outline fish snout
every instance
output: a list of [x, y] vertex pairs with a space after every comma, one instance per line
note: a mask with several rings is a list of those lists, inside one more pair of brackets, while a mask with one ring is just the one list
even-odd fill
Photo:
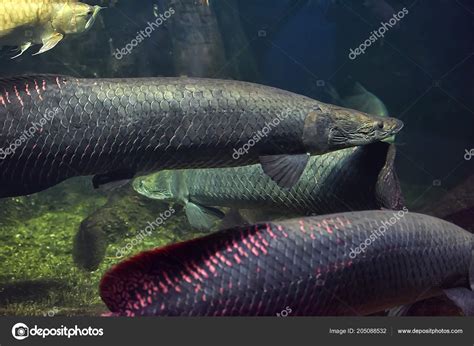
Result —
[[374, 127], [376, 131], [379, 131], [389, 136], [396, 134], [403, 128], [404, 124], [401, 120], [395, 118], [385, 117], [382, 119], [380, 119], [374, 122]]

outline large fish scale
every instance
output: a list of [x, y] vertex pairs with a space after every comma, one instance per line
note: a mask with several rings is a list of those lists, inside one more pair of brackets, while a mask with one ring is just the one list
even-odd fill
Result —
[[[302, 140], [305, 116], [317, 107], [318, 102], [307, 98], [277, 89], [244, 82], [179, 78], [122, 79], [79, 79], [61, 76], [33, 76], [23, 78], [5, 79], [0, 82], [0, 148], [5, 148], [19, 138], [32, 122], [39, 122], [48, 111], [57, 111], [53, 120], [49, 122], [29, 140], [18, 148], [16, 153], [0, 161], [0, 196], [32, 193], [48, 187], [70, 177], [79, 175], [102, 174], [118, 171], [144, 173], [163, 168], [189, 168], [234, 166], [258, 162], [259, 155], [284, 153], [289, 154], [306, 152]], [[241, 147], [268, 123], [284, 112], [289, 112], [288, 118], [284, 119], [246, 155], [237, 160], [232, 159], [233, 150]]]
[[210, 316], [233, 315], [275, 315], [289, 307], [294, 315], [364, 315], [441, 294], [443, 289], [458, 287], [469, 287], [469, 269], [474, 248], [474, 239], [471, 234], [454, 225], [439, 219], [419, 214], [399, 212], [398, 220], [368, 246], [365, 252], [351, 257], [351, 251], [365, 241], [385, 222], [389, 222], [397, 212], [381, 211], [365, 211], [330, 215], [270, 223], [263, 223], [245, 228], [240, 227], [220, 232], [198, 239], [143, 253], [118, 265], [105, 275], [101, 284], [101, 297], [113, 313], [126, 316], [149, 315]]
[[51, 17], [53, 8], [53, 4], [59, 4], [66, 3], [69, 1], [59, 0], [0, 0], [0, 35], [16, 28], [26, 25], [39, 24], [48, 21]]

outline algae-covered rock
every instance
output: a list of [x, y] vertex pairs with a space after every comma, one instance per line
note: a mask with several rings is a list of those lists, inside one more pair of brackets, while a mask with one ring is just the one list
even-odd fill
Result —
[[[118, 242], [139, 231], [138, 228], [143, 227], [144, 220], [155, 220], [160, 213], [170, 209], [168, 205], [149, 199], [137, 194], [129, 185], [112, 193], [104, 206], [93, 213], [82, 222], [74, 238], [74, 246], [73, 250], [74, 262], [80, 267], [88, 271], [96, 270], [105, 257], [107, 248], [109, 244]], [[172, 239], [172, 235], [168, 238]]]

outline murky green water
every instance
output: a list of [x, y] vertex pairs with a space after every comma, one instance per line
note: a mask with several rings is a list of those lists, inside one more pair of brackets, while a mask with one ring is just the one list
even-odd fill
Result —
[[[474, 197], [472, 178], [474, 158], [470, 160], [474, 139], [474, 83], [472, 78], [474, 42], [473, 5], [468, 1], [399, 1], [395, 0], [363, 1], [210, 0], [209, 4], [196, 0], [128, 0], [105, 1], [87, 3], [106, 6], [88, 32], [65, 40], [48, 52], [32, 57], [33, 49], [13, 61], [8, 47], [1, 50], [0, 76], [49, 73], [85, 77], [187, 76], [243, 80], [278, 87], [324, 101], [373, 112], [382, 112], [403, 120], [405, 127], [395, 140], [398, 147], [396, 166], [409, 210], [429, 212], [439, 216], [452, 215], [461, 210], [471, 210]], [[129, 185], [110, 191], [93, 190], [90, 177], [78, 177], [34, 195], [0, 199], [0, 315], [96, 315], [107, 311], [98, 294], [98, 284], [103, 272], [121, 259], [116, 254], [124, 248], [127, 256], [147, 249], [199, 236], [204, 233], [191, 229], [180, 206], [176, 206], [176, 213], [147, 236], [135, 237], [168, 208], [168, 204], [140, 196]], [[404, 13], [391, 27], [383, 24], [400, 11]], [[473, 224], [472, 216], [462, 219], [465, 227]]]

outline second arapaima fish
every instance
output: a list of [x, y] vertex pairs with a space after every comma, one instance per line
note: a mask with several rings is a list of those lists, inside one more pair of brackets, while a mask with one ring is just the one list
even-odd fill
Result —
[[461, 308], [466, 315], [474, 315], [474, 236], [456, 225], [430, 216], [410, 212], [404, 207], [401, 211], [361, 211], [279, 221], [258, 223], [247, 227], [238, 227], [225, 230], [200, 238], [141, 253], [117, 265], [105, 275], [100, 285], [101, 297], [114, 315], [131, 316], [276, 316], [287, 308], [291, 309], [292, 316], [335, 315], [367, 315], [444, 294]]
[[[223, 218], [223, 227], [227, 227], [265, 220], [310, 215], [319, 215], [347, 211], [377, 209], [400, 209], [403, 205], [402, 193], [394, 165], [396, 151], [395, 145], [381, 142], [364, 146], [344, 149], [318, 156], [311, 157], [307, 167], [298, 182], [289, 189], [281, 188], [263, 173], [259, 165], [232, 168], [183, 170], [159, 172], [149, 176], [137, 178], [133, 184], [136, 191], [149, 198], [183, 205], [190, 224], [197, 229], [207, 230], [212, 228], [216, 222]], [[231, 208], [224, 217], [223, 208]]]
[[379, 117], [327, 104], [293, 93], [265, 86], [235, 81], [179, 78], [107, 79], [83, 79], [61, 76], [27, 76], [0, 80], [0, 197], [24, 195], [40, 191], [71, 177], [83, 175], [95, 175], [93, 181], [95, 186], [133, 178], [134, 176], [163, 169], [228, 167], [261, 163], [263, 171], [283, 187], [292, 187], [298, 180], [307, 164], [310, 154], [316, 155], [354, 146], [363, 145], [382, 140], [398, 132], [402, 126], [402, 122], [393, 118]]

